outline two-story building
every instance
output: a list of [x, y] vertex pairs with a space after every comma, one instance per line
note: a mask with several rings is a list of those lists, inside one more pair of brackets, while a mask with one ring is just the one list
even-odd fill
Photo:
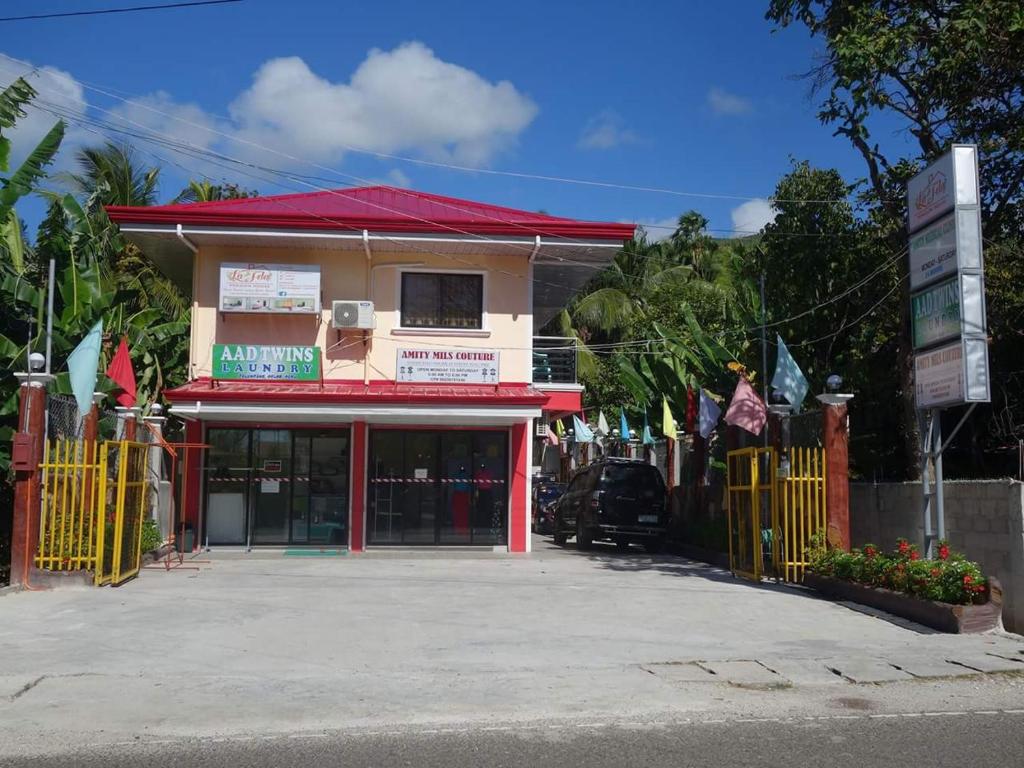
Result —
[[190, 507], [179, 511], [197, 533], [195, 542], [229, 546], [346, 546], [355, 552], [374, 545], [480, 545], [529, 551], [529, 497], [535, 424], [581, 410], [572, 340], [535, 338], [537, 332], [635, 231], [632, 225], [580, 221], [389, 187], [377, 186], [258, 198], [150, 207], [110, 207], [109, 215], [132, 240], [193, 297], [188, 383], [165, 393], [173, 414], [185, 420], [187, 442], [208, 444], [208, 450], [189, 452]]

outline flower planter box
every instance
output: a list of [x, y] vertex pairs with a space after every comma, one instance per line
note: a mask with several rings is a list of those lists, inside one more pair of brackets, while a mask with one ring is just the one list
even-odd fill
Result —
[[1001, 628], [1002, 590], [998, 581], [990, 577], [987, 600], [984, 604], [972, 605], [956, 605], [933, 601], [886, 589], [841, 580], [808, 572], [804, 578], [804, 584], [831, 599], [848, 601], [872, 607], [938, 630], [951, 633], [979, 633]]

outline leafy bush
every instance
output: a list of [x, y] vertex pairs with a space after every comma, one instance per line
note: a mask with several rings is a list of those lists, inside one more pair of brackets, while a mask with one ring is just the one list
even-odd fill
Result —
[[141, 535], [141, 553], [149, 552], [158, 548], [163, 544], [163, 539], [160, 533], [157, 521], [150, 518], [143, 519]]
[[917, 547], [900, 538], [892, 553], [882, 553], [873, 543], [848, 552], [825, 545], [822, 537], [814, 537], [809, 548], [809, 568], [812, 572], [842, 580], [903, 592], [923, 598], [953, 604], [983, 603], [987, 596], [987, 582], [978, 565], [951, 551], [946, 541], [939, 541], [936, 559], [922, 559]]

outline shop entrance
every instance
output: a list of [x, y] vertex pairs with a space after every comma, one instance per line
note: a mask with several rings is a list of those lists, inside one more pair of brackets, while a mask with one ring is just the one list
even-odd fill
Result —
[[367, 540], [369, 544], [499, 545], [507, 542], [508, 488], [508, 432], [499, 430], [456, 431], [375, 429], [370, 432], [369, 478], [367, 512]]
[[209, 445], [206, 467], [206, 539], [212, 545], [282, 545], [323, 544], [346, 545], [348, 535], [349, 453], [349, 430], [306, 430], [210, 428], [207, 437]]

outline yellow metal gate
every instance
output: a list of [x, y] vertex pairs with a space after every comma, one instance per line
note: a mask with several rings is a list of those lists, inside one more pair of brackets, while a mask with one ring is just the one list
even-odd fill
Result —
[[[825, 481], [825, 457], [823, 448], [794, 448], [789, 451], [789, 468], [784, 477], [779, 477], [780, 455], [774, 448], [746, 448], [730, 451], [727, 456], [727, 480], [730, 566], [735, 575], [755, 580], [767, 575], [789, 582], [802, 582], [807, 562], [807, 552], [812, 536], [826, 528]], [[765, 562], [771, 567], [766, 575]]]
[[778, 479], [777, 501], [772, 516], [773, 545], [772, 552], [775, 578], [790, 582], [802, 582], [807, 563], [811, 537], [826, 530], [825, 457], [824, 448], [793, 448], [789, 450], [790, 470], [787, 477]]
[[138, 573], [140, 566], [142, 524], [148, 504], [148, 455], [151, 445], [128, 441], [91, 442], [78, 440], [53, 440], [45, 447], [42, 471], [42, 499], [39, 549], [35, 561], [38, 568], [58, 571], [93, 570], [95, 585], [120, 584]]
[[755, 580], [761, 580], [764, 567], [764, 550], [761, 532], [770, 524], [772, 511], [775, 506], [775, 486], [773, 480], [776, 471], [774, 450], [767, 448], [747, 448], [728, 452], [728, 486], [729, 552], [731, 569], [736, 575]]

